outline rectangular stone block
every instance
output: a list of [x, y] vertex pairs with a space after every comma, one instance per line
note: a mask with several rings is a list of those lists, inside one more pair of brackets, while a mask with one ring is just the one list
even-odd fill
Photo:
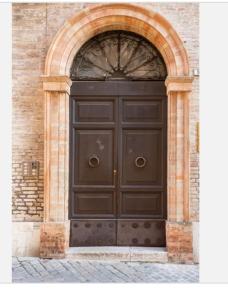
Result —
[[173, 262], [184, 263], [193, 263], [193, 249], [192, 228], [192, 223], [176, 222], [167, 222], [166, 225], [166, 237], [168, 256], [169, 261]]
[[65, 253], [69, 246], [69, 221], [65, 222], [59, 223], [54, 222], [50, 223], [42, 223], [41, 227], [40, 244], [40, 257], [45, 258], [63, 258], [65, 257]]
[[12, 225], [12, 235], [13, 233], [12, 240], [12, 252], [13, 256], [39, 256], [40, 238], [40, 222], [13, 222]]

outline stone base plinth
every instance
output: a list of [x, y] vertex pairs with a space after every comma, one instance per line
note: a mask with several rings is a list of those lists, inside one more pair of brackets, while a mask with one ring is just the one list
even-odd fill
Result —
[[23, 257], [24, 256], [28, 257], [33, 256], [39, 256], [40, 236], [40, 228], [41, 222], [12, 222], [12, 255], [15, 256]]
[[170, 262], [183, 263], [193, 263], [193, 249], [192, 228], [192, 223], [176, 222], [167, 222], [166, 227], [166, 238], [167, 244], [168, 258]]
[[45, 258], [64, 258], [65, 256], [66, 250], [68, 249], [69, 245], [69, 222], [65, 222], [59, 223], [54, 222], [50, 223], [44, 223], [41, 225], [40, 246], [40, 257]]

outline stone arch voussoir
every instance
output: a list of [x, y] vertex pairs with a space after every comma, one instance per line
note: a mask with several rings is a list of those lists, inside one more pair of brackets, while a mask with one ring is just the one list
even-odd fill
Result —
[[64, 75], [69, 76], [69, 70], [75, 55], [81, 46], [88, 40], [95, 35], [102, 32], [110, 30], [128, 30], [139, 34], [148, 39], [151, 43], [155, 45], [162, 55], [166, 64], [168, 72], [168, 76], [189, 76], [189, 67], [187, 53], [181, 40], [171, 24], [163, 17], [157, 13], [148, 10], [137, 5], [127, 4], [103, 4], [92, 6], [79, 13], [66, 22], [56, 35], [49, 49], [46, 60], [45, 71], [45, 76], [60, 75]]

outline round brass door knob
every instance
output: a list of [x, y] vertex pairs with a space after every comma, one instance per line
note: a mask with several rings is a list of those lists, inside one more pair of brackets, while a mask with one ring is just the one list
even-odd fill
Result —
[[135, 159], [135, 163], [136, 167], [141, 168], [145, 167], [146, 163], [146, 159], [144, 157], [140, 156]]
[[94, 168], [99, 166], [100, 161], [97, 155], [93, 154], [95, 155], [90, 156], [89, 159], [88, 163], [90, 167]]

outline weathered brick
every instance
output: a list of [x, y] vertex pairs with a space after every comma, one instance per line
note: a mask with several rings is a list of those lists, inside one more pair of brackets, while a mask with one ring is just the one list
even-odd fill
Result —
[[66, 223], [43, 223], [41, 226], [41, 230], [40, 251], [40, 256], [44, 258], [60, 258], [65, 257], [65, 250], [69, 243], [69, 224], [68, 222]]
[[166, 224], [167, 230], [166, 232], [167, 236], [167, 244], [168, 256], [170, 261], [175, 262], [192, 263], [193, 261], [193, 251], [192, 230], [192, 224], [190, 223], [167, 222], [167, 226]]

